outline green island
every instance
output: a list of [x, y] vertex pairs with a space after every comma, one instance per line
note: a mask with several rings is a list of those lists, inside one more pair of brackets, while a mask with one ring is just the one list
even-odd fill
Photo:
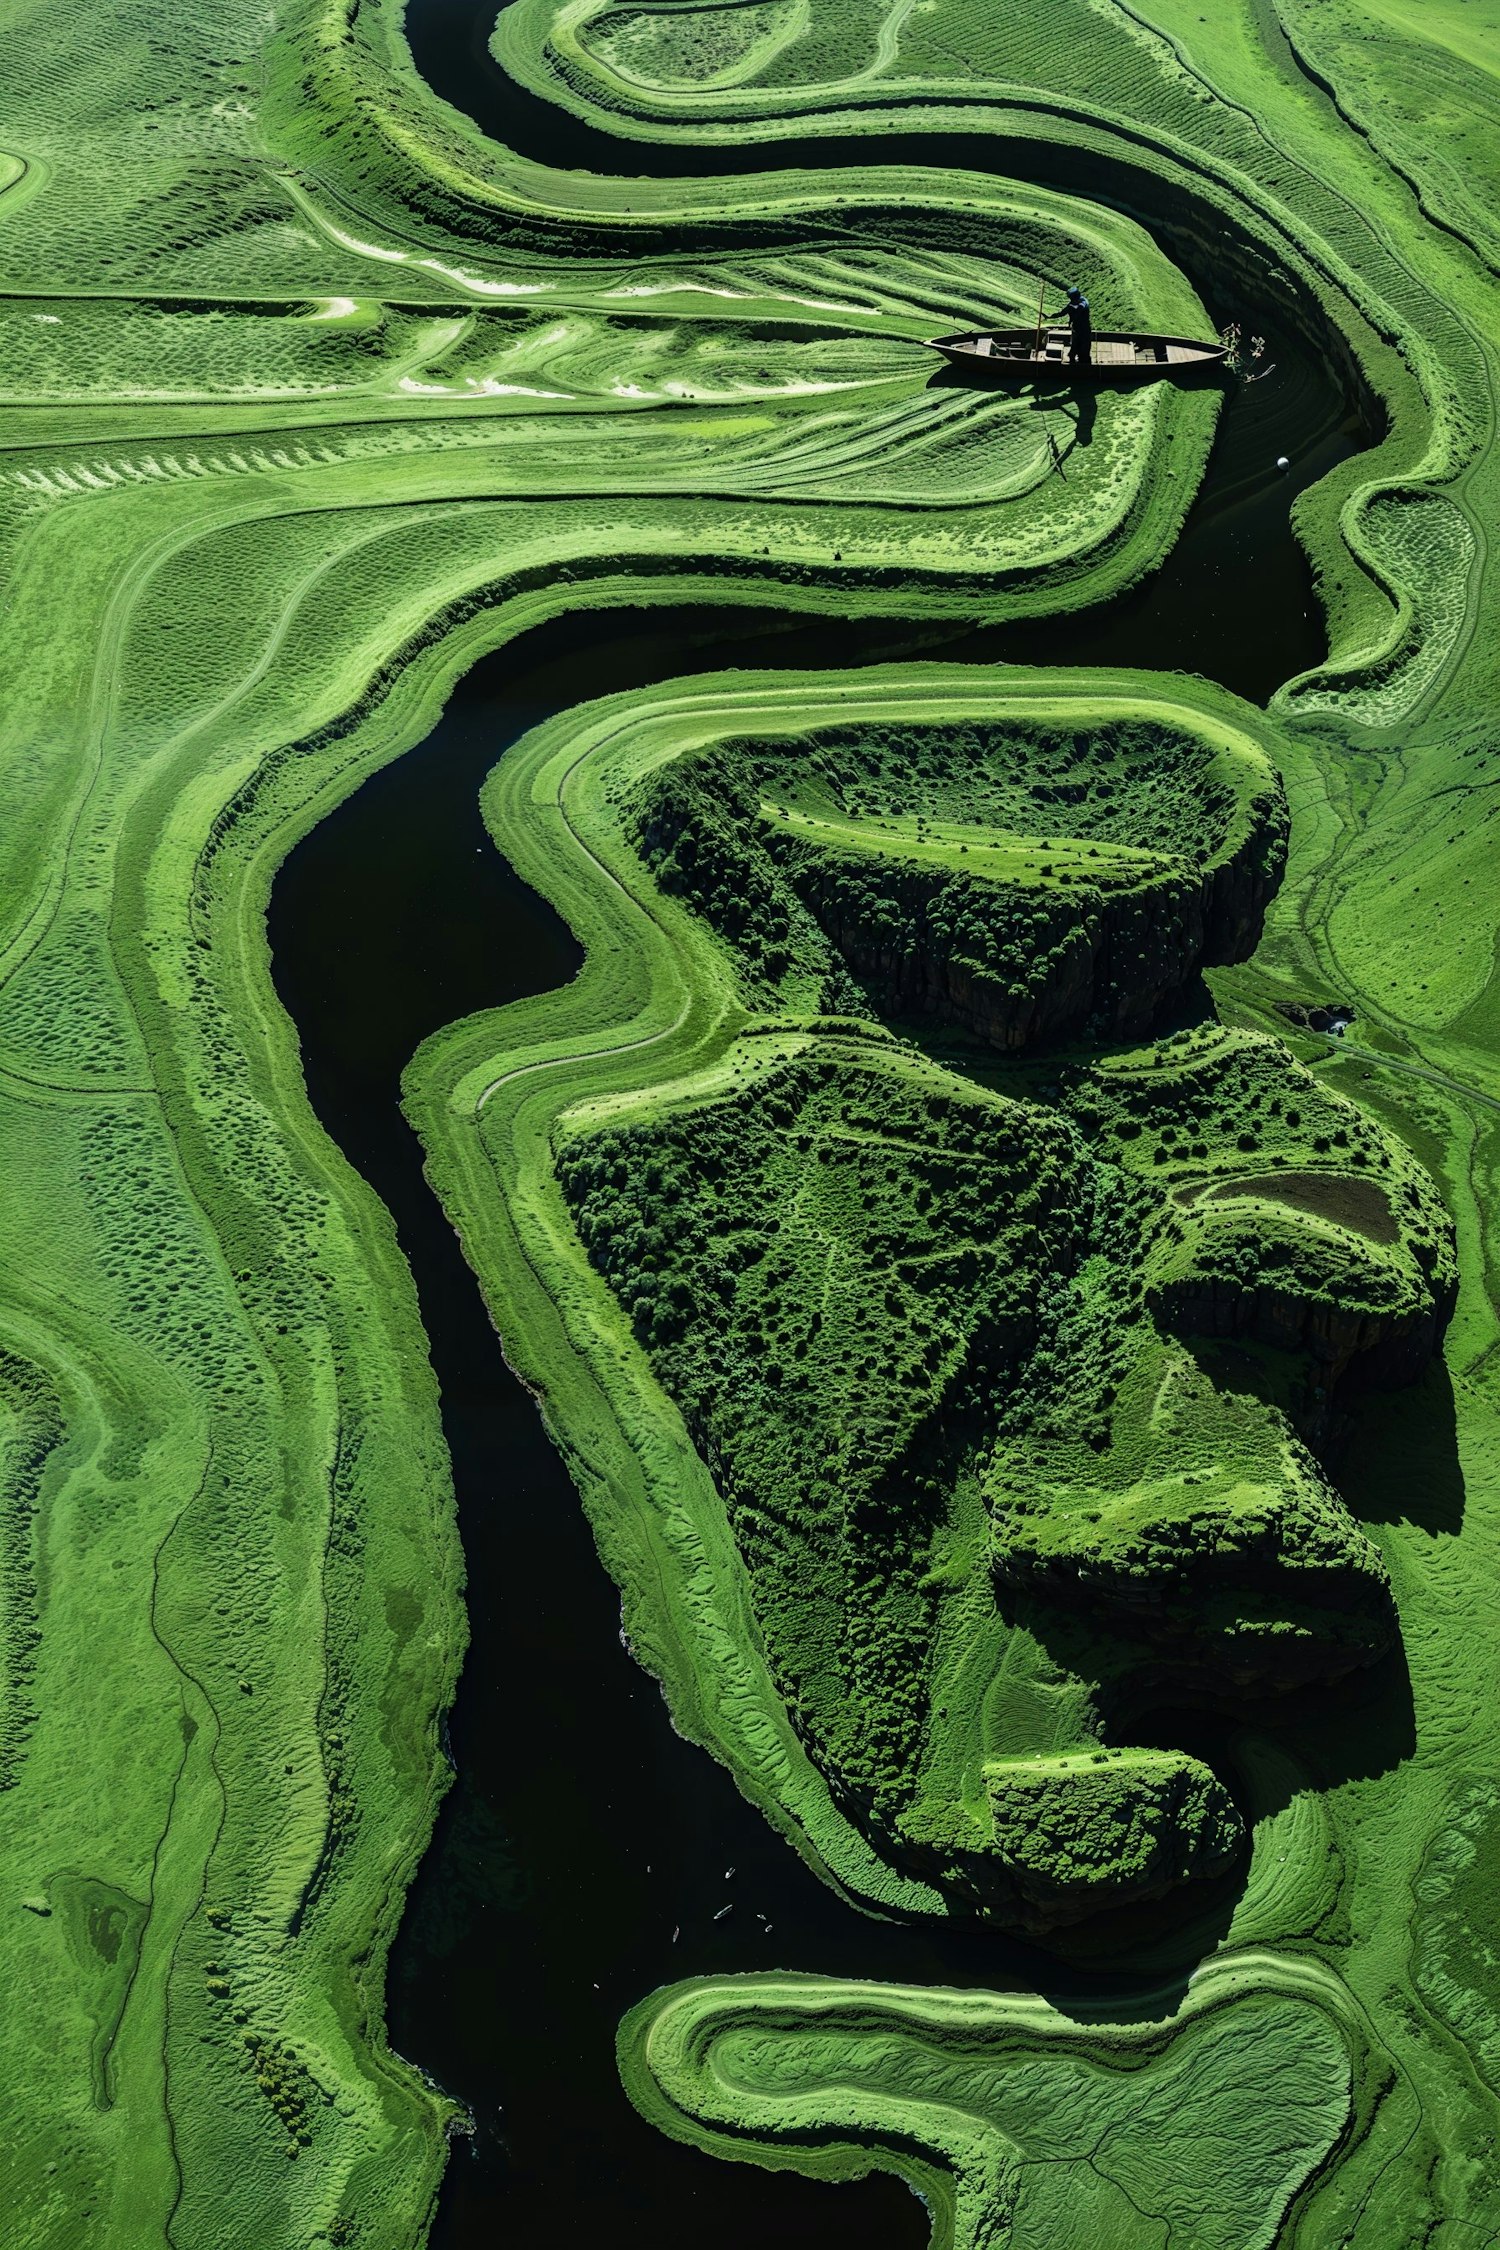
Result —
[[[1496, 0], [515, 0], [482, 26], [517, 146], [446, 100], [419, 68], [424, 0], [104, 0], [85, 28], [53, 0], [17, 0], [0, 119], [0, 756], [0, 1937], [7, 2241], [129, 2250], [420, 2250], [467, 2103], [388, 2037], [388, 1961], [452, 1775], [444, 1740], [469, 1634], [461, 1521], [419, 1296], [389, 1212], [316, 1114], [266, 938], [274, 879], [299, 842], [434, 730], [459, 678], [539, 627], [618, 614], [860, 624], [878, 661], [681, 673], [546, 714], [494, 762], [481, 803], [492, 844], [581, 943], [579, 976], [440, 1028], [409, 1058], [401, 1095], [433, 1188], [575, 1484], [637, 1656], [671, 1714], [859, 1926], [970, 1933], [962, 1980], [899, 1984], [756, 1953], [741, 1975], [679, 1946], [619, 2025], [620, 2082], [645, 2119], [699, 2152], [822, 2181], [891, 2171], [922, 2196], [938, 2249], [1475, 2250], [1500, 2238], [1500, 1704], [1500, 1004], [1494, 525], [1500, 510]], [[1264, 707], [1169, 659], [1043, 657], [1163, 584], [1231, 417], [1298, 360], [1339, 386], [1348, 438], [1288, 500], [1319, 652], [1269, 652]], [[934, 374], [933, 336], [1030, 322], [1077, 283], [1102, 327], [1207, 337], [1230, 316], [1282, 339], [1287, 362], [1193, 385], [983, 387]], [[1033, 1942], [1033, 1990], [981, 1989], [984, 1942]], [[588, 1788], [610, 1757], [606, 1711], [559, 1786]], [[496, 2024], [520, 2071], [547, 2025]]]
[[[640, 692], [551, 722], [502, 761], [485, 796], [495, 840], [584, 938], [587, 967], [566, 993], [436, 1035], [410, 1069], [407, 1100], [491, 1300], [513, 1308], [507, 1349], [544, 1397], [625, 1592], [627, 1632], [690, 1720], [847, 1889], [889, 1906], [942, 1908], [956, 1885], [1011, 1919], [1047, 1924], [1225, 1865], [1240, 1825], [1221, 1786], [1197, 1761], [1107, 1746], [1105, 1718], [1182, 1668], [1280, 1684], [1335, 1676], [1389, 1645], [1386, 1572], [1297, 1434], [1342, 1377], [1419, 1376], [1451, 1308], [1456, 1265], [1446, 1216], [1404, 1148], [1262, 1034], [1200, 1024], [1143, 1047], [1108, 1038], [1210, 961], [1250, 953], [1284, 852], [1285, 806], [1252, 712], [1192, 682], [1165, 684], [917, 667]], [[1012, 1086], [1000, 1061], [1040, 1034], [1095, 1033], [1108, 1041]], [[902, 1012], [971, 1040], [949, 1059], [897, 1031]]]

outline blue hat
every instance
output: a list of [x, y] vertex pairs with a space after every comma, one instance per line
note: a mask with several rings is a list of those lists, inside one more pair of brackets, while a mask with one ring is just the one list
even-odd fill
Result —
[[1070, 300], [1081, 300], [1083, 296], [1081, 288], [1075, 286], [1068, 288], [1067, 295]]

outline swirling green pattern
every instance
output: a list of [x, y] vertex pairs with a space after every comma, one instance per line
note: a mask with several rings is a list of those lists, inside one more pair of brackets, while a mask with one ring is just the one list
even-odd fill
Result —
[[[1218, 2250], [1269, 2250], [1339, 2157], [1355, 2120], [1355, 2069], [1368, 2066], [1360, 2026], [1334, 1982], [1308, 1964], [1246, 1954], [1227, 1956], [1204, 1971], [1184, 2001], [1148, 2000], [1136, 2021], [1099, 2026], [1033, 1999], [830, 1983], [804, 1977], [709, 1979], [667, 1990], [621, 2025], [621, 2072], [649, 2117], [669, 2131], [754, 2160], [837, 2179], [879, 2164], [903, 2175], [931, 2209], [934, 2245], [1153, 2245], [1182, 2235]], [[1214, 2152], [1211, 2193], [1204, 2190], [1209, 2149]]]
[[[417, 2244], [428, 2227], [454, 2112], [383, 2040], [383, 1959], [444, 1784], [438, 1732], [464, 1642], [461, 1572], [431, 1368], [389, 1219], [316, 1125], [268, 974], [262, 912], [286, 850], [368, 773], [419, 741], [473, 656], [568, 609], [693, 598], [932, 621], [1039, 617], [1118, 593], [1167, 553], [1204, 472], [1216, 398], [1155, 389], [1101, 398], [1093, 444], [1056, 459], [1029, 404], [931, 383], [921, 340], [1083, 279], [1101, 324], [1200, 330], [1192, 273], [1271, 308], [1338, 358], [1383, 435], [1296, 504], [1328, 623], [1329, 661], [1282, 686], [1269, 720], [1180, 679], [999, 677], [984, 693], [1144, 708], [1271, 760], [1291, 813], [1286, 871], [1255, 957], [1211, 968], [1220, 1024], [1161, 1066], [1167, 1101], [1101, 1074], [1093, 1113], [1171, 1199], [1195, 1191], [1193, 1122], [1282, 1035], [1325, 1106], [1292, 1153], [1252, 1149], [1230, 1196], [1185, 1201], [1231, 1289], [1248, 1199], [1266, 1241], [1335, 1243], [1364, 1319], [1432, 1328], [1452, 1275], [1429, 1173], [1454, 1218], [1459, 1284], [1445, 1365], [1364, 1400], [1339, 1474], [1363, 1505], [1358, 1566], [1390, 1593], [1410, 1670], [1412, 1737], [1337, 1710], [1239, 1745], [1250, 1873], [1227, 1935], [1187, 1918], [1186, 1951], [1208, 1957], [1185, 1998], [1063, 2020], [1034, 2002], [772, 1978], [645, 1995], [622, 2035], [628, 2087], [650, 2116], [724, 2154], [845, 2175], [877, 2162], [913, 2180], [951, 2242], [1482, 2244], [1499, 2230], [1500, 1985], [1491, 1952], [1496, 1749], [1487, 1655], [1499, 1600], [1493, 814], [1496, 252], [1489, 0], [1224, 0], [670, 4], [516, 0], [495, 39], [516, 80], [617, 137], [617, 173], [543, 167], [489, 141], [421, 84], [393, 0], [103, 4], [89, 20], [24, 0], [12, 20], [0, 157], [4, 822], [0, 824], [0, 1809], [8, 2230], [19, 2244]], [[637, 742], [679, 704], [668, 694], [538, 736], [489, 786], [494, 832], [586, 937], [589, 967], [568, 995], [453, 1028], [414, 1063], [406, 1095], [512, 1355], [532, 1371], [673, 1712], [844, 1891], [887, 1908], [942, 1909], [952, 1864], [897, 1863], [835, 1799], [754, 1623], [742, 1555], [674, 1391], [586, 1251], [554, 1162], [563, 1111], [596, 1133], [676, 1087], [704, 1099], [813, 1048], [932, 1089], [952, 1073], [865, 1013], [770, 1010], [720, 931], [667, 898], [603, 798], [570, 829], [566, 783], [601, 725]], [[1394, 1250], [1369, 1197], [1328, 1201], [1347, 1144], [1411, 1191]], [[789, 796], [771, 811], [871, 857], [895, 832]], [[950, 727], [963, 695], [919, 667], [886, 684], [914, 726]], [[887, 133], [969, 134], [963, 163], [886, 164]], [[767, 721], [767, 687], [720, 682], [722, 735]], [[1052, 1755], [1095, 1757], [1078, 1673]], [[652, 177], [651, 144], [702, 148], [701, 176]], [[1305, 1027], [1309, 999], [1357, 1011], [1340, 1047]], [[1007, 1520], [1011, 1567], [1045, 1567], [1025, 1518]], [[772, 138], [785, 169], [739, 170], [739, 151]], [[919, 853], [949, 859], [969, 839], [926, 828]], [[858, 136], [864, 162], [823, 165], [829, 140]]]

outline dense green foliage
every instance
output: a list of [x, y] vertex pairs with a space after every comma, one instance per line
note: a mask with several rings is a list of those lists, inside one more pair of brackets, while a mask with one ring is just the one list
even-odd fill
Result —
[[[1080, 1795], [1067, 1757], [1025, 1767], [1030, 1790], [1059, 1805], [1035, 1833], [1073, 1836], [1045, 1885], [993, 1780], [1021, 1753], [1101, 1741], [1171, 1669], [1276, 1689], [1334, 1677], [1387, 1651], [1395, 1630], [1385, 1569], [1307, 1449], [1330, 1426], [1339, 1385], [1420, 1374], [1452, 1309], [1452, 1233], [1421, 1173], [1397, 1144], [1263, 1037], [1178, 1032], [1147, 1052], [1075, 1051], [1041, 1101], [981, 1088], [881, 1045], [857, 1045], [837, 1023], [783, 1060], [560, 1141], [557, 1174], [585, 1247], [675, 1402], [729, 1512], [771, 1673], [810, 1755], [883, 1852], [1015, 1919], [1057, 1921], [1090, 1909], [1113, 1880], [1124, 1896], [1222, 1866], [1237, 1818], [1199, 1767], [1164, 1755], [1154, 1800], [1138, 1761], [1105, 1759]], [[1216, 853], [1233, 824], [1265, 862], [1279, 838], [1249, 758], [1249, 811], [1217, 775], [1172, 801], [1158, 779], [1170, 753], [1191, 772], [1193, 734], [1135, 721], [1073, 730], [1011, 722], [954, 729], [812, 729], [788, 745], [729, 743], [648, 768], [617, 814], [664, 891], [704, 915], [764, 1007], [819, 967], [815, 937], [797, 931], [798, 885], [778, 886], [753, 836], [795, 807], [832, 806], [857, 838], [898, 824], [952, 854], [950, 815], [961, 803], [972, 850], [1023, 858], [980, 884], [1016, 900], [1042, 841], [1017, 830], [1040, 813]], [[1058, 921], [1094, 911], [1094, 886], [1058, 882], [1045, 883]], [[1383, 1227], [1349, 1224], [1348, 1193], [1378, 1181]], [[1116, 806], [1115, 762], [1142, 764], [1139, 813]], [[1347, 1181], [1341, 1217], [1286, 1188]], [[1158, 898], [1157, 945], [1182, 947], [1178, 983], [1194, 956]], [[837, 1004], [848, 986], [825, 947], [818, 999]], [[901, 939], [914, 954], [942, 938], [908, 923]]]
[[[384, 2045], [383, 1958], [445, 1777], [437, 1730], [463, 1645], [459, 1560], [425, 1341], [389, 1221], [316, 1126], [267, 973], [262, 909], [286, 849], [369, 771], [421, 740], [461, 666], [536, 619], [591, 604], [711, 598], [905, 619], [911, 632], [1080, 607], [1142, 579], [1172, 542], [1202, 476], [1218, 398], [1156, 385], [1074, 406], [932, 383], [921, 340], [1082, 280], [1101, 324], [1201, 332], [1203, 287], [1330, 352], [1380, 435], [1296, 503], [1332, 653], [1258, 716], [1194, 682], [899, 670], [774, 685], [747, 675], [570, 716], [508, 758], [486, 797], [496, 836], [586, 938], [588, 967], [567, 994], [454, 1027], [413, 1062], [407, 1099], [514, 1361], [536, 1385], [673, 1715], [847, 1894], [887, 1909], [1049, 1921], [1236, 1864], [1233, 1912], [1169, 1901], [1175, 1940], [1123, 1956], [1173, 1994], [1042, 2004], [779, 1979], [681, 1986], [627, 2020], [625, 2072], [648, 2115], [720, 2152], [835, 2175], [888, 2164], [928, 2196], [938, 2241], [1043, 2250], [1457, 2245], [1494, 2234], [1500, 2037], [1492, 1636], [1500, 1598], [1494, 724], [1494, 0], [1056, 0], [997, 9], [986, 0], [515, 0], [494, 39], [517, 79], [623, 136], [613, 174], [545, 168], [490, 142], [417, 80], [395, 0], [103, 2], [85, 27], [52, 0], [17, 0], [0, 137], [0, 664], [0, 1813], [8, 2239], [183, 2250], [417, 2244], [427, 2228], [453, 2107]], [[1313, 1682], [1233, 1733], [1237, 1810], [1197, 1759], [1137, 1743], [1162, 1695], [1242, 1695]], [[985, 165], [885, 163], [883, 133], [992, 134]], [[1355, 1012], [1345, 1041], [1289, 1029], [1285, 1008], [1336, 999]], [[649, 177], [659, 139], [711, 143], [701, 177]], [[787, 168], [737, 170], [737, 145], [775, 137]], [[1070, 1939], [1113, 1975], [1117, 1921]], [[865, 163], [822, 165], [830, 135], [862, 137]]]
[[620, 1295], [716, 1474], [750, 1573], [769, 1658], [803, 1732], [848, 1795], [894, 1826], [920, 1752], [931, 1649], [945, 1583], [931, 1578], [960, 1482], [971, 1477], [995, 1390], [1009, 1387], [1037, 1344], [1042, 1268], [1067, 1274], [1087, 1256], [1091, 1200], [1067, 1132], [1009, 1103], [1003, 1110], [861, 1064], [832, 1050], [766, 1074], [740, 1099], [674, 1113], [638, 1131], [593, 1135], [566, 1150], [559, 1172], [594, 1263]]
[[1041, 718], [1002, 729], [824, 730], [783, 745], [728, 743], [652, 775], [637, 792], [637, 839], [663, 888], [686, 900], [728, 940], [773, 1004], [799, 994], [811, 1008], [859, 1011], [861, 986], [876, 1010], [949, 1021], [1005, 1049], [1084, 1027], [1098, 1032], [1145, 1028], [1204, 962], [1237, 960], [1252, 947], [1285, 847], [1285, 811], [1268, 768], [1244, 746], [1234, 752], [1133, 716], [1065, 731]]

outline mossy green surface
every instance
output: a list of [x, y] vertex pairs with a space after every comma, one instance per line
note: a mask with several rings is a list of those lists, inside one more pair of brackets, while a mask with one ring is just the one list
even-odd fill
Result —
[[636, 838], [662, 889], [691, 903], [733, 947], [768, 1005], [891, 1014], [953, 1025], [1004, 1051], [1087, 1027], [1096, 1032], [1147, 1028], [1209, 960], [1228, 962], [1251, 950], [1284, 854], [1286, 816], [1272, 770], [1253, 738], [1235, 730], [1207, 740], [1121, 698], [1103, 705], [1098, 720], [1013, 699], [999, 723], [826, 728], [779, 743], [727, 742], [651, 775], [636, 795]]
[[[533, 1377], [680, 1721], [851, 1894], [928, 1913], [988, 1894], [997, 1802], [1055, 1873], [1073, 1814], [1068, 1759], [1088, 1759], [1083, 1883], [1144, 1868], [1163, 1790], [1193, 1805], [1204, 1870], [1229, 1837], [1201, 1767], [1179, 1754], [1110, 1788], [1105, 1736], [1128, 1758], [1132, 1586], [1178, 1580], [1169, 1660], [1314, 1678], [1370, 1654], [1381, 1604], [1400, 1625], [1411, 1707], [1302, 1701], [1294, 1728], [1242, 1751], [1249, 1878], [1227, 1933], [1190, 1920], [1187, 1953], [1220, 1951], [1148, 2033], [1021, 2008], [1030, 2090], [1008, 2077], [1015, 2005], [790, 1982], [685, 1989], [628, 2027], [627, 2082], [652, 2115], [726, 2154], [906, 2172], [930, 2198], [939, 2240], [1482, 2242], [1496, 2231], [1500, 1983], [1484, 1932], [1494, 1916], [1497, 1764], [1488, 1653], [1499, 1604], [1492, 79], [1488, 2], [836, 7], [792, 0], [731, 10], [517, 4], [497, 39], [512, 67], [623, 150], [617, 179], [513, 157], [420, 86], [391, 0], [107, 1], [85, 38], [50, 0], [23, 0], [11, 24], [0, 163], [0, 2033], [8, 2239], [273, 2249], [318, 2240], [415, 2245], [441, 2172], [450, 2105], [387, 2052], [383, 1957], [444, 1773], [436, 1748], [464, 1637], [436, 1389], [388, 1221], [317, 1127], [269, 984], [261, 912], [291, 842], [429, 724], [465, 661], [529, 622], [586, 603], [705, 597], [927, 619], [1040, 616], [1135, 582], [1166, 550], [1198, 488], [1214, 396], [1152, 389], [1102, 400], [1093, 445], [1055, 472], [1042, 417], [1006, 396], [930, 387], [921, 338], [1083, 279], [1102, 323], [1200, 329], [1199, 300], [1170, 258], [1209, 239], [1228, 292], [1251, 291], [1326, 341], [1378, 402], [1387, 433], [1296, 510], [1328, 617], [1331, 660], [1277, 696], [1277, 720], [1237, 712], [1212, 690], [1050, 676], [989, 681], [974, 712], [935, 674], [891, 683], [922, 804], [826, 772], [765, 786], [747, 826], [790, 937], [786, 964], [658, 890], [638, 850], [643, 776], [563, 830], [597, 712], [508, 759], [490, 789], [496, 833], [590, 948], [569, 995], [476, 1021], [426, 1050], [408, 1082], [508, 1348]], [[999, 1187], [980, 1213], [955, 1198], [938, 1314], [903, 1277], [850, 1295], [850, 1351], [879, 1335], [922, 1382], [870, 1396], [863, 1465], [905, 1441], [927, 1395], [1017, 1335], [1043, 1251], [1057, 1251], [1047, 1381], [1015, 1392], [1014, 1431], [939, 1415], [951, 1514], [835, 1647], [869, 1701], [881, 1766], [838, 1802], [837, 1699], [785, 1608], [768, 1623], [722, 1495], [685, 1341], [593, 1265], [558, 1177], [575, 1150], [627, 1151], [633, 1225], [650, 1232], [650, 1152], [686, 1119], [752, 1117], [810, 1078], [808, 1137], [840, 1134], [844, 1091], [892, 1120], [946, 1104]], [[1064, 954], [1112, 853], [1212, 860], [1197, 814], [1171, 833], [1109, 831], [1098, 805], [1035, 831], [942, 760], [1017, 693], [1095, 710], [1120, 693], [1187, 735], [1242, 734], [1286, 789], [1289, 857], [1251, 960], [1208, 941], [1221, 1029], [1098, 1037], [1108, 975], [1050, 1025], [1073, 1051], [1036, 1056], [887, 987], [828, 904], [904, 888], [888, 949], [1015, 981], [1023, 906]], [[858, 1260], [929, 1159], [862, 1149], [812, 1216]], [[704, 689], [705, 740], [764, 745], [805, 725], [808, 691]], [[1086, 1647], [1012, 1620], [1001, 1662], [995, 1606], [1041, 1600], [1060, 1569], [1092, 1584]], [[994, 172], [882, 164], [881, 134], [941, 128], [994, 136]], [[739, 2092], [671, 2056], [681, 2025], [724, 2025]], [[1061, 144], [1075, 193], [1007, 183], [1004, 149]], [[1164, 250], [1094, 192], [1092, 163], [1126, 166]], [[650, 140], [706, 141], [704, 177], [653, 180]], [[1342, 1002], [1354, 1029], [1331, 1042], [1289, 1026], [1286, 1004]], [[1253, 1584], [1272, 1550], [1309, 1575], [1293, 1605]], [[785, 172], [735, 174], [737, 141], [784, 138]], [[1362, 1364], [1374, 1385], [1333, 1432], [1325, 1393]], [[784, 1404], [738, 1419], [759, 1479]], [[817, 142], [858, 133], [869, 161], [833, 171]], [[692, 693], [631, 706], [631, 727], [666, 725]], [[760, 1175], [801, 1214], [785, 1148]]]
[[792, 1976], [708, 1980], [669, 1988], [626, 2017], [619, 2034], [622, 2075], [646, 2114], [668, 2131], [743, 2159], [831, 2178], [855, 2176], [877, 2163], [902, 2175], [928, 2205], [937, 2247], [1001, 2240], [1036, 2250], [1076, 2250], [1104, 2242], [1135, 2250], [1181, 2235], [1224, 2250], [1270, 2250], [1346, 2149], [1358, 2120], [1356, 2070], [1373, 2077], [1359, 2019], [1316, 1966], [1245, 1953], [1212, 1964], [1182, 2003], [1153, 1994], [1130, 2022], [1101, 2023], [1034, 1999], [947, 1990], [929, 1993]]

